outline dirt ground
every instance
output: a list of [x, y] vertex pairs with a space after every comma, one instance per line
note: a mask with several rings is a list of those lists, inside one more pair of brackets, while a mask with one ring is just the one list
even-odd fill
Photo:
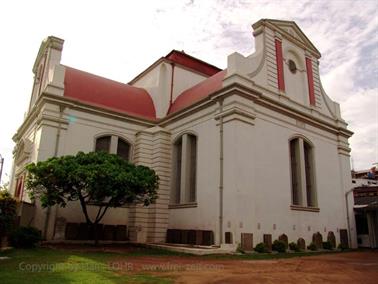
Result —
[[132, 256], [116, 260], [110, 264], [119, 269], [121, 273], [138, 273], [149, 274], [173, 278], [175, 283], [278, 283], [282, 284], [287, 283], [378, 283], [378, 251], [367, 251], [365, 252], [353, 252], [301, 257], [288, 259], [262, 260], [220, 259], [205, 258], [201, 257], [169, 256]]

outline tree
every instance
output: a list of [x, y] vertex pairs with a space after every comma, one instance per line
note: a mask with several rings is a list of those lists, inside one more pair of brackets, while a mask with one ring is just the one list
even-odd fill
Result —
[[0, 190], [0, 241], [1, 243], [1, 238], [7, 235], [12, 229], [15, 223], [16, 217], [16, 200], [12, 197], [8, 191], [4, 190]]
[[[32, 199], [40, 199], [41, 203], [44, 208], [56, 205], [64, 207], [71, 201], [79, 201], [88, 226], [94, 225], [94, 230], [95, 244], [98, 244], [98, 239], [97, 226], [109, 208], [114, 208], [133, 203], [143, 203], [146, 207], [157, 199], [158, 177], [153, 170], [147, 167], [134, 165], [124, 160], [116, 155], [103, 152], [96, 152], [86, 153], [80, 152], [75, 156], [71, 155], [51, 158], [45, 161], [30, 164], [26, 167], [28, 172], [26, 183], [26, 187]], [[94, 205], [98, 207], [97, 215], [92, 220], [88, 213], [87, 205]]]

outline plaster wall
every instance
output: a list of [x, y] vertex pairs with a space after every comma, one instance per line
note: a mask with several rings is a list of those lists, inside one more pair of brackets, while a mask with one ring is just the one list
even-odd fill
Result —
[[172, 83], [172, 65], [168, 62], [163, 61], [150, 70], [139, 79], [133, 83], [134, 86], [146, 89], [152, 97], [156, 111], [157, 118], [165, 117], [169, 109], [171, 97], [171, 90], [172, 92], [172, 102], [185, 90], [193, 86], [207, 78], [206, 76], [197, 73], [184, 68], [179, 65], [174, 65], [173, 84]]
[[[169, 212], [169, 218], [168, 229], [186, 229], [211, 230], [215, 233], [218, 229], [219, 204], [219, 131], [217, 123], [213, 116], [217, 107], [213, 105], [207, 109], [198, 112], [166, 126], [172, 133], [172, 143], [184, 133], [190, 133], [197, 136], [197, 178], [196, 182], [197, 194], [196, 206], [185, 208], [174, 208], [170, 207]], [[172, 183], [171, 190], [174, 190]]]
[[[224, 211], [223, 232], [232, 232], [236, 243], [240, 242], [240, 233], [254, 233], [254, 244], [263, 241], [263, 234], [272, 234], [273, 240], [283, 233], [287, 235], [290, 241], [295, 241], [302, 236], [308, 245], [311, 241], [313, 233], [320, 232], [325, 240], [329, 231], [333, 231], [339, 243], [339, 230], [347, 228], [343, 187], [340, 180], [339, 156], [337, 149], [337, 137], [313, 126], [298, 122], [294, 119], [286, 117], [285, 123], [281, 119], [281, 115], [254, 104], [243, 98], [231, 97], [224, 103], [230, 106], [234, 104], [243, 105], [248, 111], [254, 111], [258, 114], [251, 124], [235, 119], [224, 123]], [[219, 127], [210, 114], [198, 121], [191, 117], [192, 121], [184, 126], [170, 125], [173, 138], [186, 131], [198, 135], [197, 190], [197, 208], [180, 208], [170, 209], [168, 228], [181, 229], [201, 229], [214, 230], [216, 241], [220, 238], [218, 234], [219, 174]], [[291, 210], [291, 181], [289, 151], [289, 139], [298, 135], [305, 137], [313, 144], [314, 152], [317, 201], [319, 210]], [[189, 120], [189, 116], [182, 121]]]

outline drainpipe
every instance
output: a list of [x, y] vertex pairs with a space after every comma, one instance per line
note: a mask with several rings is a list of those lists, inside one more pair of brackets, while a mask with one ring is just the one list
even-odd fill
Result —
[[350, 224], [349, 211], [348, 196], [352, 191], [353, 193], [353, 188], [351, 189], [345, 193], [346, 208], [347, 218], [348, 235], [348, 240], [349, 248], [351, 248], [351, 241]]
[[[64, 108], [63, 106], [59, 106], [60, 110], [59, 115], [58, 126], [55, 143], [54, 153], [54, 157], [57, 157], [59, 148], [59, 144], [61, 131], [61, 122], [63, 115]], [[43, 234], [45, 240], [47, 237], [47, 233], [49, 221], [51, 213], [51, 209], [49, 206], [47, 209], [44, 227], [44, 232]], [[58, 208], [57, 205], [55, 209], [57, 213]], [[54, 220], [54, 232], [55, 230], [55, 221], [57, 220]]]
[[223, 241], [223, 185], [224, 187], [223, 183], [224, 161], [224, 144], [223, 138], [224, 134], [223, 133], [223, 114], [222, 116], [223, 108], [223, 99], [220, 99], [219, 104], [219, 111], [220, 115], [219, 120], [220, 129], [219, 134], [220, 141], [219, 170], [219, 223], [219, 245], [221, 245]]
[[175, 65], [172, 61], [171, 66], [172, 66], [171, 79], [170, 94], [169, 109], [173, 103], [173, 97], [174, 81], [174, 75]]

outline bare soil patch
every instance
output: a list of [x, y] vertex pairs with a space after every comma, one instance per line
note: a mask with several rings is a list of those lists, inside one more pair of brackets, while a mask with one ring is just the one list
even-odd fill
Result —
[[144, 273], [156, 275], [173, 279], [175, 283], [278, 283], [282, 284], [287, 283], [365, 283], [378, 283], [378, 251], [370, 251], [368, 252], [354, 252], [293, 258], [289, 259], [263, 260], [221, 259], [216, 259], [193, 256], [194, 257], [178, 256], [135, 256], [116, 258], [112, 261], [112, 265], [119, 269], [121, 273]]
[[258, 260], [227, 258], [218, 258], [211, 256], [200, 256], [160, 254], [146, 248], [126, 245], [104, 245], [99, 247], [76, 245], [59, 245], [53, 244], [50, 248], [86, 252], [110, 252], [118, 254], [110, 258], [108, 265], [120, 274], [149, 274], [173, 279], [174, 283], [273, 283], [286, 284], [291, 283], [349, 283], [378, 284], [378, 250], [359, 251], [327, 254], [281, 259]]

